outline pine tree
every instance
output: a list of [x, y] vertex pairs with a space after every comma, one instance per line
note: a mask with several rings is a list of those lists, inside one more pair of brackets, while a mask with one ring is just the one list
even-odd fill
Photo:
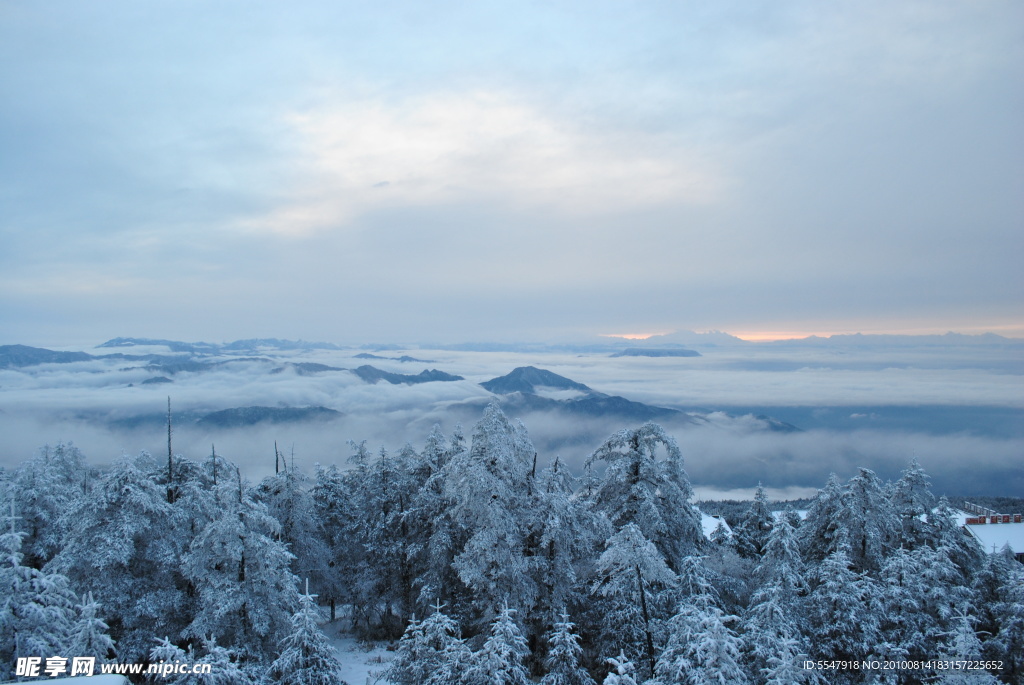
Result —
[[281, 643], [282, 651], [275, 661], [271, 664], [269, 675], [274, 682], [284, 685], [345, 685], [339, 674], [341, 664], [337, 660], [336, 654], [317, 624], [318, 610], [312, 595], [304, 594], [299, 597], [299, 607], [291, 619], [291, 631]]
[[277, 539], [284, 543], [293, 557], [291, 570], [297, 577], [309, 579], [313, 586], [318, 591], [327, 584], [327, 550], [324, 530], [316, 513], [316, 504], [310, 491], [310, 480], [293, 465], [286, 462], [275, 475], [266, 477], [260, 484], [255, 494], [257, 500], [266, 504], [268, 513], [278, 521], [280, 528]]
[[829, 478], [824, 488], [820, 490], [809, 508], [806, 518], [797, 530], [797, 535], [803, 558], [807, 563], [819, 563], [842, 546], [845, 534], [845, 530], [842, 523], [844, 504], [843, 488], [834, 472]]
[[[957, 661], [982, 661], [982, 646], [973, 626], [973, 619], [966, 613], [960, 613], [953, 618], [951, 631], [947, 632], [945, 648], [941, 655], [942, 660]], [[976, 669], [950, 669], [945, 671], [939, 671], [934, 681], [943, 685], [995, 685], [1001, 681], [987, 671]], [[1014, 682], [1012, 679], [1005, 682]]]
[[514, 612], [506, 604], [492, 623], [490, 634], [482, 649], [473, 656], [472, 665], [465, 678], [466, 683], [496, 685], [530, 685], [531, 679], [523, 662], [529, 653], [526, 641], [512, 616]]
[[70, 442], [42, 448], [37, 455], [18, 466], [12, 475], [14, 501], [20, 517], [20, 528], [26, 533], [22, 546], [25, 565], [40, 569], [60, 551], [71, 520], [66, 515], [87, 492], [92, 474], [81, 451]]
[[808, 626], [812, 636], [812, 647], [817, 658], [828, 660], [848, 660], [861, 659], [870, 654], [879, 642], [880, 632], [880, 600], [878, 587], [869, 577], [853, 570], [846, 553], [840, 550], [830, 555], [813, 573], [814, 588], [807, 600], [807, 612]]
[[605, 678], [602, 685], [639, 685], [635, 677], [636, 671], [635, 665], [620, 651], [618, 657], [608, 658], [607, 662], [612, 668], [611, 672]]
[[774, 518], [763, 486], [759, 483], [756, 491], [754, 500], [750, 507], [741, 520], [737, 528], [734, 532], [737, 551], [743, 556], [750, 558], [759, 558], [767, 545], [771, 532], [774, 526]]
[[677, 579], [659, 552], [635, 524], [628, 523], [608, 541], [607, 548], [598, 561], [595, 571], [596, 579], [590, 592], [601, 599], [592, 607], [601, 615], [601, 633], [598, 637], [598, 647], [606, 649], [614, 643], [627, 645], [632, 654], [643, 654], [649, 671], [653, 670], [655, 657], [655, 634], [660, 632], [660, 625], [665, 617], [662, 610], [671, 591], [675, 588]]
[[545, 665], [547, 672], [540, 682], [540, 685], [595, 685], [593, 680], [584, 668], [580, 667], [579, 660], [583, 651], [579, 644], [579, 638], [574, 631], [575, 625], [569, 619], [569, 615], [563, 611], [559, 621], [555, 623], [548, 640], [549, 648]]
[[470, 450], [454, 455], [445, 468], [445, 495], [451, 504], [450, 512], [452, 519], [464, 532], [461, 536], [465, 541], [453, 562], [460, 580], [473, 595], [473, 604], [485, 612], [477, 620], [488, 620], [491, 609], [505, 603], [524, 615], [537, 599], [537, 588], [533, 579], [531, 561], [525, 554], [529, 517], [532, 503], [530, 467], [535, 451], [521, 423], [512, 425], [496, 405], [490, 404], [475, 427]]
[[686, 560], [681, 577], [681, 582], [685, 595], [679, 610], [669, 622], [669, 639], [654, 668], [655, 681], [660, 685], [703, 685], [712, 683], [741, 685], [748, 682], [741, 665], [742, 641], [728, 625], [737, 620], [736, 616], [727, 615], [717, 606], [715, 593], [699, 560], [693, 556]]
[[25, 534], [17, 530], [14, 506], [13, 501], [9, 505], [11, 513], [4, 521], [6, 532], [0, 534], [0, 593], [0, 678], [7, 679], [14, 677], [10, 671], [19, 657], [48, 657], [62, 654], [71, 641], [74, 617], [75, 597], [66, 578], [59, 574], [45, 572], [23, 565], [22, 540]]
[[104, 662], [114, 654], [115, 642], [109, 637], [107, 624], [99, 617], [100, 605], [94, 599], [90, 591], [82, 603], [77, 606], [79, 617], [73, 628], [70, 642], [67, 649], [68, 653], [76, 656], [93, 657], [99, 662]]
[[859, 474], [849, 481], [843, 500], [842, 521], [846, 531], [845, 539], [850, 560], [854, 570], [876, 572], [881, 568], [884, 558], [892, 548], [900, 525], [882, 482], [874, 472], [869, 469], [861, 468]]
[[[690, 503], [692, 490], [683, 467], [683, 458], [676, 442], [658, 425], [649, 422], [637, 429], [620, 431], [607, 439], [586, 461], [588, 468], [600, 461], [608, 464], [603, 479], [591, 496], [593, 508], [606, 514], [616, 531], [629, 524], [637, 526], [644, 536], [658, 547], [671, 569], [677, 570], [685, 556], [693, 553], [705, 544], [700, 517]], [[659, 449], [666, 454], [665, 459], [658, 459]]]
[[79, 593], [90, 591], [104, 608], [111, 635], [117, 641], [118, 657], [126, 661], [143, 661], [155, 634], [178, 635], [186, 623], [185, 609], [190, 605], [186, 592], [187, 584], [180, 571], [182, 550], [189, 541], [178, 526], [174, 507], [167, 502], [165, 489], [147, 474], [156, 468], [155, 460], [146, 452], [135, 458], [125, 457], [115, 464], [92, 489], [88, 497], [79, 500], [68, 514], [69, 523], [65, 546], [46, 568], [66, 575]]
[[583, 499], [574, 494], [576, 480], [557, 456], [550, 466], [543, 471], [538, 481], [535, 510], [529, 526], [537, 541], [533, 551], [534, 571], [539, 592], [536, 608], [533, 614], [539, 632], [556, 622], [564, 609], [579, 602], [582, 589], [579, 580], [585, 571], [584, 566], [596, 556], [596, 550], [611, 534], [606, 519], [590, 510]]
[[399, 643], [396, 655], [385, 676], [393, 685], [422, 685], [429, 681], [441, 683], [460, 683], [464, 675], [461, 669], [467, 667], [471, 653], [460, 637], [460, 629], [457, 623], [443, 612], [442, 607], [438, 602], [430, 617], [421, 622], [412, 617]]
[[287, 630], [289, 616], [298, 602], [297, 580], [289, 569], [292, 556], [276, 538], [280, 526], [268, 513], [265, 505], [254, 501], [236, 473], [236, 483], [226, 482], [217, 488], [217, 496], [222, 508], [222, 515], [206, 526], [192, 543], [184, 561], [184, 571], [196, 589], [199, 609], [182, 635], [198, 639], [213, 634], [249, 658], [260, 660], [270, 653]]
[[930, 479], [915, 456], [909, 466], [891, 489], [890, 501], [900, 523], [898, 532], [897, 543], [909, 550], [916, 549], [928, 540], [927, 518], [936, 504], [935, 498], [930, 489]]

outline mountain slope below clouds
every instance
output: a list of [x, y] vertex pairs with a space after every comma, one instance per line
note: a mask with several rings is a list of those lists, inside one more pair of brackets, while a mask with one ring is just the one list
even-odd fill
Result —
[[350, 371], [366, 382], [374, 384], [383, 379], [392, 384], [414, 384], [438, 381], [453, 381], [464, 380], [463, 377], [446, 373], [435, 369], [425, 370], [415, 375], [390, 373], [369, 365], [364, 365]]
[[509, 394], [513, 393], [536, 394], [539, 388], [549, 388], [559, 390], [574, 390], [593, 395], [600, 395], [587, 386], [549, 371], [531, 366], [517, 368], [504, 376], [499, 377], [480, 383], [482, 387], [496, 394]]
[[20, 368], [47, 363], [68, 363], [93, 360], [94, 356], [81, 352], [63, 352], [21, 345], [2, 345], [0, 349], [0, 368]]

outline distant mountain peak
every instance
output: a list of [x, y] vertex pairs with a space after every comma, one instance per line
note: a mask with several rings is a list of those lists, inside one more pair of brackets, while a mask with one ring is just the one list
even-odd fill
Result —
[[504, 376], [499, 377], [480, 383], [482, 387], [496, 394], [511, 394], [517, 392], [525, 394], [536, 394], [536, 389], [540, 387], [551, 388], [562, 390], [574, 390], [589, 394], [598, 394], [587, 386], [550, 371], [531, 366], [517, 368]]

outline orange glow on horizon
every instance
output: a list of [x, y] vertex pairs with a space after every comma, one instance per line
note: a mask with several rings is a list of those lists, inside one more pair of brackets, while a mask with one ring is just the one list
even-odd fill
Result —
[[609, 334], [599, 334], [599, 337], [621, 338], [631, 340], [645, 340], [652, 337], [666, 334], [666, 332], [655, 332], [653, 333], [631, 333]]

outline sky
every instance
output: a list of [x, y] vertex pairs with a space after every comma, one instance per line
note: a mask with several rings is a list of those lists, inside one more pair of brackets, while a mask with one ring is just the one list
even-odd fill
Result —
[[1024, 5], [1014, 0], [806, 2], [256, 2], [0, 1], [0, 342], [56, 346], [93, 343], [118, 335], [212, 341], [271, 336], [354, 343], [372, 341], [540, 340], [721, 329], [751, 338], [857, 332], [994, 332], [1024, 338]]

